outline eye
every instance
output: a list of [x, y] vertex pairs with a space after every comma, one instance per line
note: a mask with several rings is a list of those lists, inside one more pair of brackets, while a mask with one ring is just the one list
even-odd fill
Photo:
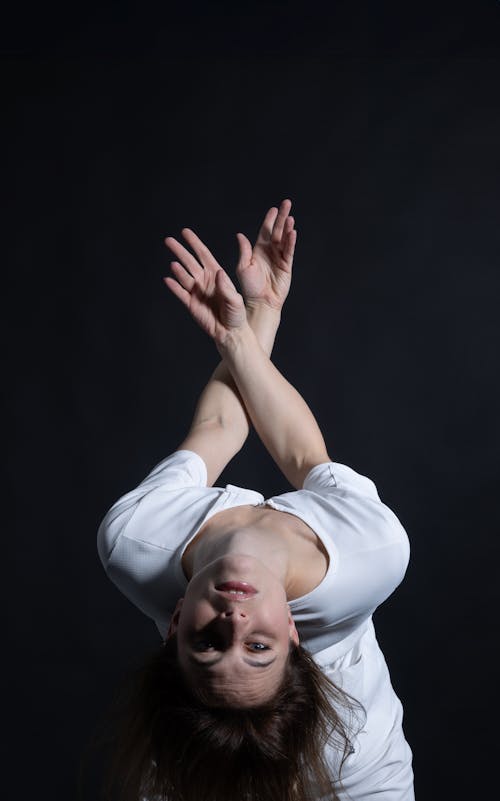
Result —
[[[197, 652], [203, 652], [215, 647], [214, 642], [207, 640], [202, 640], [195, 643], [195, 648]], [[257, 646], [261, 646], [257, 648], [254, 650], [257, 652], [265, 650], [270, 650], [270, 647], [262, 643], [258, 642], [253, 642], [248, 645]]]
[[200, 651], [201, 652], [209, 650], [209, 649], [214, 647], [213, 643], [211, 641], [205, 640], [207, 641], [199, 641], [193, 644], [196, 651]]

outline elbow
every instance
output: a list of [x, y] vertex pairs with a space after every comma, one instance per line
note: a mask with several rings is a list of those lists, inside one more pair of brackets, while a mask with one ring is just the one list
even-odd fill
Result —
[[97, 537], [97, 550], [101, 563], [107, 573], [109, 561], [112, 549], [112, 546], [110, 542], [109, 529], [107, 523], [106, 516], [98, 528]]

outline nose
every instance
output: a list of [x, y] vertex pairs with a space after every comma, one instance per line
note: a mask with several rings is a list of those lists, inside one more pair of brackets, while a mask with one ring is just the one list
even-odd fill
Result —
[[244, 610], [236, 608], [228, 608], [221, 611], [220, 616], [223, 619], [228, 619], [234, 622], [247, 619], [247, 615]]
[[245, 629], [245, 628], [249, 621], [248, 614], [241, 609], [235, 608], [228, 608], [221, 611], [219, 615], [219, 620], [222, 627], [234, 630]]
[[222, 638], [228, 644], [234, 642], [234, 640], [246, 636], [250, 621], [248, 615], [248, 613], [238, 608], [227, 608], [219, 613], [216, 625], [216, 630]]

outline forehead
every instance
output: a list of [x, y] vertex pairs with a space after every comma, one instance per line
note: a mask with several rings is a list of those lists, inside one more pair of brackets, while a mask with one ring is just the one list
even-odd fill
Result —
[[256, 667], [243, 662], [241, 654], [237, 654], [232, 660], [229, 655], [224, 656], [214, 665], [204, 666], [196, 662], [192, 656], [184, 653], [184, 658], [180, 660], [183, 670], [190, 685], [194, 688], [202, 687], [212, 693], [223, 696], [232, 695], [240, 696], [245, 699], [254, 696], [261, 702], [265, 700], [263, 696], [269, 697], [277, 690], [282, 680], [288, 657], [289, 650], [287, 649], [282, 653], [278, 653], [274, 662], [269, 665]]
[[196, 672], [190, 676], [190, 682], [195, 692], [203, 694], [205, 702], [222, 701], [222, 705], [235, 706], [253, 706], [267, 702], [275, 695], [281, 683], [283, 674], [283, 665], [275, 663], [261, 672], [246, 665], [247, 673], [235, 673], [228, 671], [210, 672], [218, 670], [218, 665], [201, 673]]

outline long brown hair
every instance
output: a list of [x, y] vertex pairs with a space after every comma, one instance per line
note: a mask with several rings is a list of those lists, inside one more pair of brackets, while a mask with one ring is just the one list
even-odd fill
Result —
[[[359, 730], [357, 723], [365, 716], [362, 705], [330, 681], [306, 649], [292, 641], [281, 684], [271, 700], [259, 706], [241, 709], [210, 701], [210, 695], [189, 685], [177, 660], [177, 639], [175, 633], [143, 666], [132, 672], [115, 702], [112, 714], [113, 746], [103, 790], [105, 799], [112, 801], [275, 801], [316, 801], [321, 798], [338, 801], [341, 784], [341, 768], [352, 747], [352, 738]], [[325, 756], [326, 743], [333, 747], [338, 759], [334, 776]]]

